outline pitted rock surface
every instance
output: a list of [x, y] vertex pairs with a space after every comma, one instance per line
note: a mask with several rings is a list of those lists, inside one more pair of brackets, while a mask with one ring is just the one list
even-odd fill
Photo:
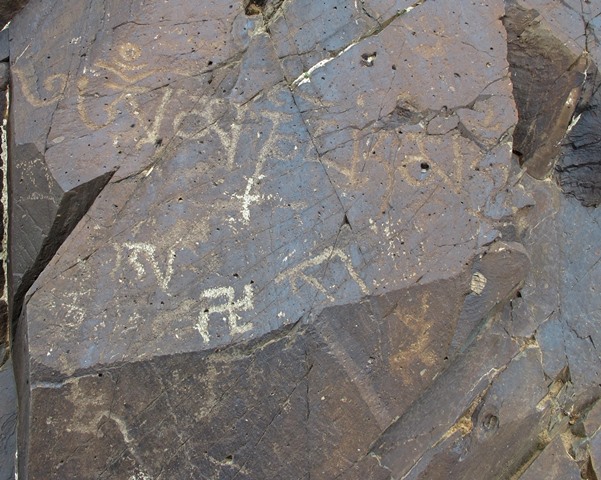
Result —
[[[464, 10], [423, 3], [342, 49], [327, 62], [307, 69], [299, 81], [287, 82], [274, 46], [280, 44], [278, 29], [266, 31], [260, 17], [246, 17], [240, 5], [226, 2], [191, 11], [181, 8], [179, 17], [158, 8], [108, 6], [88, 13], [85, 29], [79, 18], [66, 30], [80, 38], [52, 63], [57, 67], [71, 61], [69, 74], [53, 73], [54, 96], [40, 99], [47, 78], [38, 79], [35, 67], [54, 45], [41, 44], [28, 49], [11, 65], [16, 81], [16, 101], [24, 105], [23, 117], [33, 108], [48, 112], [48, 123], [20, 134], [15, 126], [15, 144], [45, 145], [40, 167], [57, 183], [55, 199], [113, 171], [113, 177], [34, 288], [27, 310], [30, 338], [45, 335], [40, 350], [30, 341], [32, 360], [58, 372], [72, 373], [80, 369], [163, 354], [203, 350], [259, 336], [302, 319], [309, 321], [326, 306], [353, 303], [363, 298], [462, 273], [472, 257], [495, 238], [495, 218], [486, 211], [506, 182], [510, 151], [508, 132], [515, 120], [508, 79], [502, 26], [473, 36], [470, 21], [496, 22], [503, 12], [501, 3]], [[431, 121], [456, 116], [457, 126], [434, 136], [426, 132]], [[89, 26], [94, 16], [112, 26], [106, 39]], [[285, 8], [270, 21], [286, 18], [288, 27], [305, 20]], [[466, 47], [473, 50], [461, 73], [453, 71]], [[434, 80], [428, 89], [410, 80], [427, 76]], [[29, 39], [14, 37], [13, 49], [25, 48]], [[148, 23], [162, 28], [150, 44]], [[70, 319], [49, 329], [47, 324], [53, 317]], [[76, 342], [80, 347], [68, 354], [63, 346]], [[457, 20], [443, 25], [442, 18], [451, 16]], [[75, 65], [69, 50], [79, 54]], [[139, 319], [149, 319], [142, 330]]]
[[[342, 456], [358, 456], [445, 366], [445, 356], [468, 284], [471, 260], [496, 238], [497, 212], [489, 206], [506, 184], [510, 159], [510, 131], [516, 120], [508, 75], [501, 1], [464, 9], [449, 2], [377, 5], [352, 10], [338, 1], [315, 6], [315, 19], [307, 31], [302, 2], [285, 4], [269, 18], [246, 15], [240, 3], [210, 2], [199, 8], [182, 3], [179, 8], [105, 2], [74, 11], [68, 4], [25, 10], [16, 25], [42, 31], [50, 24], [57, 24], [52, 40], [12, 35], [15, 104], [21, 106], [13, 127], [15, 148], [33, 151], [20, 171], [24, 180], [50, 190], [38, 205], [69, 203], [69, 194], [111, 176], [89, 210], [78, 201], [80, 222], [31, 288], [20, 320], [26, 328], [32, 412], [41, 407], [50, 385], [58, 400], [98, 369], [122, 369], [130, 362], [150, 362], [154, 369], [173, 354], [198, 355], [198, 363], [210, 362], [210, 352], [302, 325], [292, 341], [301, 343], [296, 379], [312, 386], [297, 393], [306, 402], [321, 401], [308, 395], [327, 375], [312, 381], [306, 356], [317, 355], [304, 338], [317, 327], [325, 355], [323, 371], [333, 362], [347, 370], [333, 374], [332, 383], [343, 382], [369, 364], [371, 346], [357, 359], [364, 336], [348, 347], [336, 322], [347, 314], [342, 306], [404, 293], [410, 286], [419, 300], [416, 312], [404, 319], [413, 341], [393, 347], [402, 376], [387, 368], [360, 381], [358, 398], [347, 393], [348, 402], [366, 402], [372, 419]], [[326, 479], [343, 473], [348, 466], [335, 460], [322, 467], [315, 455], [304, 452], [305, 470]], [[424, 322], [443, 290], [451, 309], [441, 329]], [[383, 322], [396, 308], [396, 303], [358, 317], [357, 329]], [[86, 440], [89, 431], [57, 438], [57, 450]], [[64, 463], [54, 462], [53, 476], [81, 467], [74, 456]], [[49, 433], [31, 424], [30, 449]], [[318, 421], [312, 434], [322, 439], [324, 453], [342, 436], [325, 441]], [[231, 452], [239, 468], [260, 476], [239, 454]], [[21, 271], [40, 269], [15, 248], [13, 255], [24, 259]], [[112, 390], [113, 373], [99, 382], [98, 393]], [[414, 284], [450, 281], [451, 286], [415, 289]], [[122, 423], [96, 412], [92, 424]], [[416, 391], [399, 396], [393, 392], [417, 381]], [[243, 367], [234, 367], [221, 381], [232, 383]], [[160, 465], [127, 465], [157, 474]], [[330, 18], [343, 25], [343, 33], [332, 35]], [[22, 128], [33, 110], [38, 118], [33, 128]], [[322, 421], [336, 415], [324, 402]], [[32, 456], [32, 476], [44, 464]], [[44, 218], [61, 221], [53, 209]], [[30, 227], [23, 225], [14, 235], [25, 235]], [[259, 419], [248, 419], [252, 428], [260, 428]], [[473, 27], [480, 23], [497, 27], [485, 30]], [[34, 198], [29, 211], [40, 210]], [[263, 387], [254, 402], [262, 403]], [[41, 220], [41, 235], [49, 231]], [[350, 423], [338, 435], [347, 435]]]
[[[557, 479], [596, 471], [599, 463], [599, 308], [595, 288], [599, 274], [599, 215], [591, 199], [586, 178], [568, 167], [595, 157], [594, 125], [599, 92], [594, 73], [601, 57], [598, 6], [584, 2], [540, 0], [472, 2], [444, 0], [286, 1], [128, 2], [110, 0], [79, 2], [41, 0], [27, 4], [10, 25], [11, 123], [11, 219], [10, 268], [13, 353], [19, 396], [19, 479], [309, 478], [338, 479], [536, 478], [545, 464]], [[559, 181], [568, 198], [551, 179], [556, 161]]]

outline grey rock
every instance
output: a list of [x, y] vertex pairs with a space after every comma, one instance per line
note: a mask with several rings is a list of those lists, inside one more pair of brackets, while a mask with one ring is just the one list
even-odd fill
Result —
[[551, 444], [546, 447], [520, 478], [523, 480], [536, 480], [544, 478], [551, 480], [577, 480], [581, 479], [580, 470], [578, 466], [566, 451], [561, 439], [558, 436]]
[[9, 58], [10, 53], [9, 42], [9, 28], [5, 28], [0, 31], [0, 62], [6, 62]]
[[[594, 207], [601, 204], [601, 136], [600, 132], [601, 126], [601, 91], [598, 84], [594, 96], [579, 115], [576, 123], [568, 135], [560, 160], [557, 166], [559, 184], [564, 192], [577, 198], [585, 207]], [[590, 74], [593, 79], [590, 83], [597, 83], [601, 80], [599, 73], [595, 70]]]
[[12, 363], [10, 360], [0, 367], [0, 479], [5, 480], [10, 480], [14, 478], [15, 468], [16, 438], [17, 406], [17, 400], [15, 384], [12, 367]]
[[[596, 6], [544, 0], [476, 3], [467, 8], [451, 0], [273, 1], [143, 3], [107, 1], [80, 3], [41, 0], [27, 5], [10, 25], [10, 51], [12, 90], [10, 305], [14, 323], [12, 348], [19, 399], [19, 479], [265, 478], [362, 479], [533, 478], [547, 462], [553, 475], [566, 478], [598, 468], [597, 402], [601, 395], [597, 286], [600, 280], [599, 212], [563, 193], [584, 183], [576, 175], [560, 180], [570, 147], [591, 135], [596, 94], [590, 68], [599, 58]], [[559, 178], [564, 191], [549, 178], [559, 154]], [[582, 114], [572, 131], [565, 137], [574, 114]], [[522, 167], [510, 150], [521, 152]]]
[[563, 41], [560, 35], [541, 19], [537, 10], [523, 6], [519, 1], [508, 1], [504, 22], [508, 35], [508, 56], [514, 91], [520, 119], [514, 131], [514, 150], [519, 156], [528, 173], [538, 179], [544, 178], [552, 172], [557, 157], [560, 152], [560, 143], [565, 135], [580, 97], [588, 65], [588, 57], [582, 51]]

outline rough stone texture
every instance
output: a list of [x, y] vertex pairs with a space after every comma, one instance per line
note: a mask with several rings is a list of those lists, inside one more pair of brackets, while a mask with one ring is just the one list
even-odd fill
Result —
[[[441, 479], [482, 478], [597, 478], [601, 455], [599, 295], [599, 210], [579, 192], [597, 193], [567, 167], [595, 156], [596, 141], [588, 141], [596, 119], [601, 7], [581, 1], [459, 2], [447, 0], [282, 1], [137, 3], [112, 0], [77, 2], [39, 0], [30, 3], [11, 23], [11, 310], [15, 324], [14, 358], [19, 394], [19, 479], [108, 478], [134, 480], [181, 478]], [[567, 195], [549, 178], [558, 156], [558, 180]]]
[[587, 70], [591, 67], [588, 55], [583, 54], [583, 49], [568, 37], [564, 38], [557, 29], [553, 29], [540, 14], [538, 10], [516, 0], [507, 2], [507, 7], [504, 23], [508, 33], [508, 59], [511, 65], [511, 73], [514, 84], [514, 93], [519, 112], [519, 120], [514, 132], [514, 149], [528, 173], [536, 178], [541, 179], [551, 173], [560, 150], [560, 144], [570, 123], [581, 93]]
[[12, 361], [10, 360], [0, 367], [0, 479], [5, 480], [10, 480], [14, 478], [15, 467], [16, 433], [15, 429], [17, 417], [17, 398], [12, 367]]
[[24, 7], [28, 0], [2, 0], [0, 3], [0, 26], [6, 25], [13, 17], [17, 13]]
[[[9, 353], [9, 329], [7, 288], [6, 256], [7, 258], [5, 231], [4, 218], [5, 210], [9, 207], [6, 204], [6, 198], [3, 194], [6, 177], [7, 167], [4, 160], [8, 158], [6, 125], [2, 122], [2, 128], [0, 132], [0, 225], [0, 253], [1, 257], [0, 266], [0, 367], [6, 361]], [[6, 63], [0, 63], [0, 122], [6, 121], [8, 116], [7, 93], [8, 69]]]
[[588, 82], [592, 98], [582, 106], [582, 111], [578, 113], [578, 120], [568, 135], [563, 150], [563, 154], [557, 168], [559, 182], [564, 192], [575, 197], [588, 207], [595, 207], [601, 204], [601, 92], [601, 76], [598, 70], [594, 70], [590, 75]]
[[[8, 119], [7, 91], [9, 76], [8, 64], [3, 62], [0, 65], [0, 122], [2, 122], [0, 133], [0, 479], [7, 480], [13, 478], [15, 467], [14, 462], [16, 446], [16, 397], [15, 382], [10, 355], [10, 325], [8, 308], [7, 261], [7, 239], [5, 221], [7, 217], [7, 192], [5, 186], [7, 179], [6, 175], [8, 168], [7, 133], [6, 123]], [[0, 34], [0, 57], [5, 46], [8, 51], [8, 30], [3, 30]]]
[[[9, 32], [8, 27], [0, 31], [0, 62], [6, 62], [9, 57]], [[8, 73], [8, 71], [5, 72]]]
[[572, 457], [566, 451], [566, 449], [562, 442], [560, 437], [557, 437], [544, 451], [527, 470], [525, 474], [521, 476], [521, 480], [537, 480], [542, 478], [552, 480], [581, 480], [580, 470]]

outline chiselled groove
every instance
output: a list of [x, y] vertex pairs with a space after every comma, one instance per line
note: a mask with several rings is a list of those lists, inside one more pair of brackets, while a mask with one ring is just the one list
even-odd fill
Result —
[[[513, 159], [511, 137], [517, 118], [507, 66], [502, 0], [463, 3], [450, 0], [365, 0], [349, 1], [269, 0], [141, 2], [90, 2], [84, 7], [61, 0], [28, 7], [12, 32], [15, 143], [23, 200], [13, 212], [16, 280], [30, 261], [40, 271], [32, 296], [17, 292], [27, 324], [18, 342], [22, 397], [21, 478], [52, 480], [73, 476], [151, 480], [159, 478], [311, 478], [315, 480], [379, 478], [507, 478], [530, 452], [538, 434], [547, 435], [550, 410], [563, 422], [578, 421], [556, 386], [551, 380], [569, 363], [574, 403], [597, 397], [598, 337], [594, 324], [599, 252], [582, 220], [598, 222], [592, 208], [584, 216], [574, 201], [566, 211], [553, 183], [533, 181]], [[590, 146], [590, 135], [575, 136], [586, 116], [580, 105], [570, 114], [590, 65], [582, 73], [578, 51], [575, 62], [545, 75], [553, 89], [567, 85], [567, 105], [558, 103], [549, 129], [527, 124], [525, 130], [543, 145], [530, 158], [544, 157], [568, 118], [574, 146]], [[588, 55], [594, 57], [596, 26], [582, 3]], [[527, 82], [526, 105], [548, 105], [535, 99], [537, 82]], [[80, 186], [103, 193], [88, 200]], [[556, 272], [579, 283], [571, 290]], [[580, 233], [569, 244], [564, 237], [571, 228]], [[585, 239], [581, 257], [568, 256]], [[56, 246], [45, 235], [69, 240]], [[528, 270], [527, 242], [535, 267]], [[536, 110], [533, 123], [548, 117]], [[574, 47], [563, 41], [560, 53]]]

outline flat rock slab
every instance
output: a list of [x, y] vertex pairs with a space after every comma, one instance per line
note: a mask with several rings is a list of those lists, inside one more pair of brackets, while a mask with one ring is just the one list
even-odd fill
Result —
[[[519, 246], [499, 248], [498, 238], [511, 162], [511, 131], [517, 120], [509, 77], [502, 0], [463, 7], [452, 1], [367, 1], [358, 3], [290, 1], [262, 14], [247, 15], [242, 2], [187, 2], [151, 5], [107, 0], [83, 4], [43, 1], [28, 5], [11, 26], [13, 194], [13, 277], [20, 313], [15, 360], [21, 381], [22, 417], [20, 467], [23, 478], [262, 478], [342, 478], [363, 467], [368, 475], [381, 475], [368, 450], [449, 367], [449, 352], [463, 349], [480, 321], [511, 295], [527, 271], [527, 256]], [[462, 378], [468, 404], [485, 388], [486, 372], [520, 352], [516, 342], [506, 338], [491, 343], [489, 361], [453, 374]], [[511, 279], [486, 273], [487, 285], [477, 276], [478, 260], [487, 250]], [[439, 428], [463, 415], [460, 404], [432, 420]], [[464, 315], [464, 297], [483, 294]], [[411, 457], [390, 466], [402, 475]], [[431, 423], [425, 423], [422, 438], [433, 438]]]

